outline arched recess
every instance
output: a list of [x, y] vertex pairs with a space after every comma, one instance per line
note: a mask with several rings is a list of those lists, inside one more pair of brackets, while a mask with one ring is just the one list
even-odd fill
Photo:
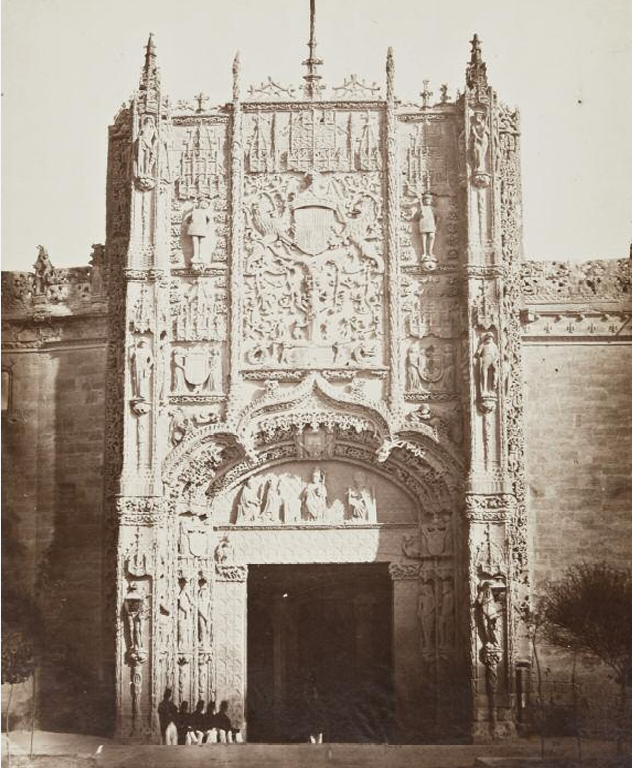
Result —
[[[388, 562], [393, 584], [394, 674], [400, 739], [419, 738], [420, 730], [453, 715], [454, 700], [466, 700], [468, 631], [467, 576], [461, 509], [463, 467], [452, 446], [433, 430], [404, 433], [387, 410], [337, 392], [314, 376], [310, 383], [287, 392], [271, 390], [247, 409], [232, 415], [228, 424], [203, 426], [189, 431], [166, 459], [163, 473], [173, 545], [166, 589], [173, 598], [163, 621], [172, 625], [174, 654], [162, 653], [163, 667], [156, 676], [156, 687], [171, 683], [183, 698], [227, 699], [235, 720], [243, 720], [246, 709], [246, 602], [248, 565], [265, 564]], [[239, 513], [244, 489], [252, 477], [266, 482], [290, 474], [297, 483], [294, 516], [289, 519], [285, 509], [277, 509], [277, 517], [264, 515], [267, 498], [264, 487], [252, 516]], [[328, 509], [338, 500], [338, 514], [308, 519], [305, 499], [312, 472], [324, 471]], [[212, 632], [202, 638], [197, 629], [182, 629], [180, 602], [186, 602], [187, 616], [197, 616], [199, 595], [211, 592]], [[358, 472], [378, 508], [372, 519], [353, 518], [348, 498]], [[379, 509], [390, 494], [403, 508]]]

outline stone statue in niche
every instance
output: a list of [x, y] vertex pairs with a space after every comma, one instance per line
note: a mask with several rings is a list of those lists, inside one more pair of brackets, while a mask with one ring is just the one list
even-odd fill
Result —
[[487, 186], [490, 178], [487, 167], [487, 158], [489, 143], [489, 129], [487, 123], [487, 116], [485, 111], [477, 110], [472, 115], [470, 125], [470, 130], [472, 177], [472, 182], [477, 186]]
[[418, 617], [420, 622], [421, 634], [421, 644], [422, 650], [429, 650], [434, 646], [434, 642], [436, 621], [436, 607], [435, 586], [433, 580], [422, 580], [419, 587], [418, 608]]
[[151, 189], [155, 184], [158, 144], [158, 138], [155, 118], [151, 115], [145, 115], [142, 119], [139, 135], [136, 142], [135, 163], [135, 174], [139, 187], [145, 191]]
[[200, 394], [211, 393], [218, 390], [217, 384], [220, 355], [219, 349], [215, 346], [191, 348], [178, 347], [173, 350], [173, 389], [175, 393], [192, 394]]
[[192, 265], [202, 264], [201, 251], [202, 240], [211, 236], [211, 230], [212, 216], [210, 208], [210, 200], [202, 197], [186, 215], [183, 222], [185, 226], [185, 234], [191, 237], [193, 250], [192, 255]]
[[353, 476], [354, 485], [347, 492], [347, 497], [350, 513], [350, 519], [354, 521], [362, 522], [377, 523], [377, 513], [374, 488], [369, 488], [365, 472], [356, 472]]
[[422, 194], [419, 204], [419, 213], [418, 228], [420, 236], [422, 249], [421, 256], [421, 262], [422, 266], [429, 270], [434, 270], [437, 265], [437, 260], [433, 251], [437, 228], [437, 219], [432, 206], [432, 193], [426, 192]]
[[439, 642], [442, 647], [451, 647], [454, 643], [454, 610], [455, 606], [454, 595], [454, 588], [452, 576], [441, 580], [441, 607], [439, 621]]
[[470, 133], [472, 145], [472, 164], [474, 172], [486, 172], [486, 165], [487, 151], [489, 143], [489, 132], [485, 112], [479, 111], [475, 111], [472, 116], [470, 126]]
[[132, 584], [125, 599], [125, 608], [127, 624], [131, 647], [140, 650], [144, 649], [144, 632], [143, 628], [144, 612], [144, 599], [137, 591], [136, 585]]
[[489, 411], [494, 409], [499, 378], [500, 351], [494, 339], [494, 334], [490, 331], [483, 333], [477, 350], [475, 354], [475, 364], [476, 376], [479, 392], [479, 400], [482, 408]]
[[177, 624], [178, 632], [178, 642], [181, 649], [189, 648], [193, 645], [192, 628], [192, 618], [193, 606], [189, 591], [187, 584], [187, 580], [183, 578], [180, 581], [180, 589], [177, 600], [178, 618]]
[[485, 580], [480, 587], [476, 603], [478, 608], [480, 623], [479, 621], [481, 635], [484, 643], [499, 646], [500, 628], [498, 625], [502, 613], [501, 609], [497, 603], [493, 592], [491, 583]]
[[151, 378], [154, 365], [154, 359], [151, 342], [145, 338], [141, 338], [136, 341], [131, 350], [130, 354], [130, 358], [132, 378], [132, 393], [135, 400], [145, 402], [151, 402]]
[[412, 392], [419, 392], [422, 388], [422, 382], [419, 371], [420, 359], [419, 347], [415, 344], [412, 344], [408, 350], [406, 358], [406, 364], [407, 382], [408, 390]]
[[314, 467], [311, 480], [304, 489], [302, 494], [303, 502], [303, 519], [310, 521], [318, 521], [323, 520], [327, 511], [327, 492], [325, 484], [325, 476], [324, 472]]
[[205, 646], [210, 642], [211, 632], [211, 621], [210, 592], [207, 581], [202, 579], [198, 590], [197, 599], [197, 621], [198, 641], [200, 645]]

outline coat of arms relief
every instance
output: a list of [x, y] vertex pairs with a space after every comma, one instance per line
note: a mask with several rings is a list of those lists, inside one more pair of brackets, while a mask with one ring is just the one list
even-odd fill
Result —
[[379, 172], [323, 174], [314, 170], [303, 174], [293, 173], [247, 177], [244, 202], [246, 225], [244, 273], [244, 366], [248, 369], [382, 369], [383, 305], [385, 263], [382, 254], [382, 182]]

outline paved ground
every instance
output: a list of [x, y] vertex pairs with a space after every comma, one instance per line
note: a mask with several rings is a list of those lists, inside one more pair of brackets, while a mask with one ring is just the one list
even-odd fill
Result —
[[[539, 764], [539, 742], [534, 739], [485, 745], [464, 745], [452, 746], [438, 745], [410, 746], [339, 744], [307, 745], [209, 745], [185, 747], [122, 745], [104, 738], [69, 734], [35, 732], [33, 761], [29, 760], [30, 732], [12, 732], [11, 737], [12, 768], [78, 768], [85, 765], [95, 768], [229, 768], [472, 768], [475, 764], [506, 768], [508, 762], [499, 760], [504, 757], [523, 758], [519, 767], [515, 762], [513, 768]], [[546, 740], [546, 761], [575, 758], [575, 744], [573, 739]], [[584, 756], [592, 766], [597, 759], [614, 758], [615, 750], [613, 743], [586, 741], [583, 745]], [[3, 733], [2, 748], [2, 765], [6, 767], [7, 743]], [[628, 765], [632, 766], [632, 754]]]

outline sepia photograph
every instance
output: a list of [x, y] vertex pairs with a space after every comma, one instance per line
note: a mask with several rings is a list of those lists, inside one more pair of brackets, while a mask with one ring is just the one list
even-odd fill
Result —
[[405, 0], [2, 0], [2, 762], [10, 768], [187, 768], [206, 765], [359, 768], [562, 768], [632, 767], [632, 5], [628, 0], [423, 2]]

